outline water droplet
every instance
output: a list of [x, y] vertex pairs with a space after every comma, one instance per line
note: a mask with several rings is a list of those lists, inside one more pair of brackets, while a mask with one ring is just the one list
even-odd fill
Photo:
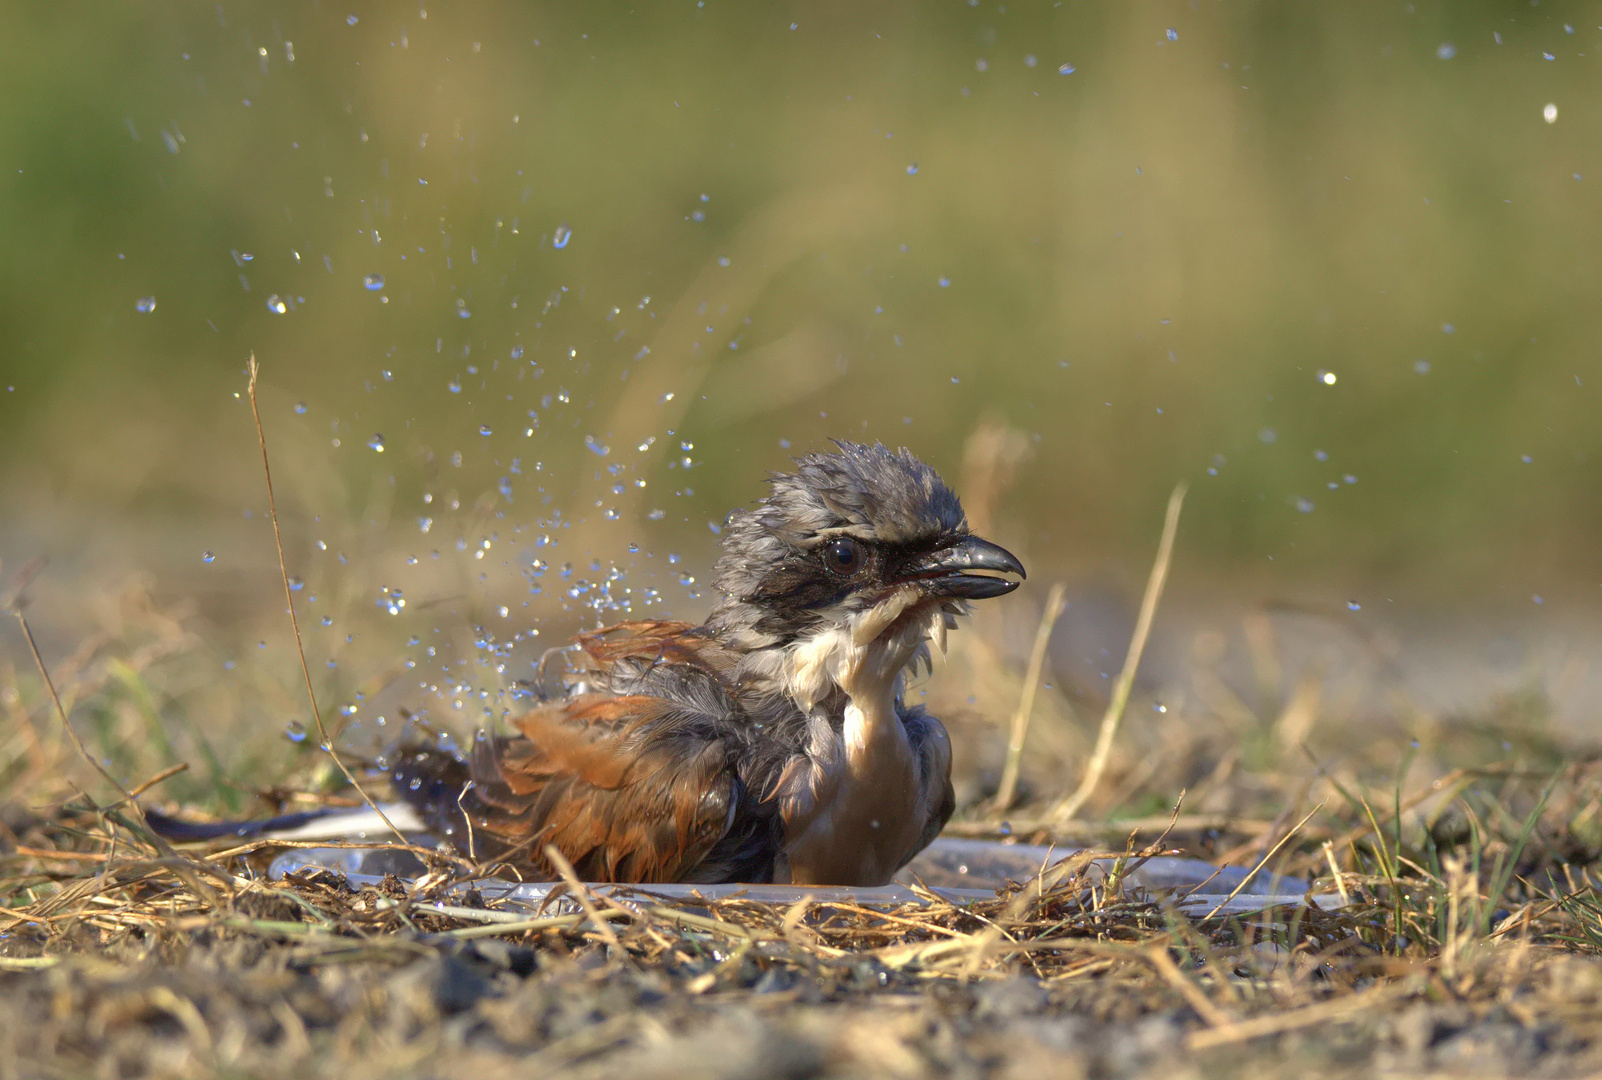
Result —
[[1315, 373], [1315, 377], [1319, 382], [1325, 385], [1334, 385], [1337, 381], [1337, 375], [1333, 372], [1321, 369]]
[[554, 249], [564, 249], [568, 244], [571, 238], [572, 233], [568, 224], [564, 223], [557, 226], [553, 234], [552, 241]]
[[287, 312], [288, 308], [287, 302], [277, 294], [273, 294], [267, 298], [266, 305], [271, 312], [278, 314], [283, 314]]
[[1456, 46], [1449, 42], [1444, 42], [1437, 47], [1436, 54], [1439, 60], [1448, 60], [1452, 58], [1456, 55]]
[[447, 387], [451, 393], [456, 394], [461, 393], [462, 385], [459, 376], [452, 378]]
[[919, 170], [919, 165], [914, 161], [907, 166], [906, 171], [908, 175], [916, 175]]
[[308, 733], [304, 724], [298, 721], [290, 721], [285, 727], [284, 731], [286, 738], [297, 744], [303, 742], [306, 738]]
[[385, 277], [381, 274], [369, 274], [364, 277], [363, 282], [364, 287], [370, 291], [377, 291], [383, 289], [385, 285]]
[[1315, 505], [1312, 501], [1303, 497], [1296, 497], [1295, 504], [1297, 510], [1302, 513], [1310, 513], [1314, 511]]
[[1061, 65], [1058, 70], [1060, 75], [1069, 75], [1075, 72], [1076, 69], [1074, 65], [1070, 63], [1066, 63]]
[[1361, 604], [1354, 600], [1346, 602], [1347, 609], [1354, 612], [1361, 610]]
[[599, 456], [607, 456], [610, 452], [610, 447], [600, 443], [591, 435], [585, 435], [585, 444], [588, 449]]
[[215, 558], [215, 554], [211, 551], [208, 550], [203, 552], [201, 557], [203, 563], [208, 564], [212, 563]]
[[945, 275], [941, 275], [937, 280], [937, 284], [942, 288], [946, 288], [950, 286], [951, 282], [949, 277]]
[[1427, 374], [1431, 369], [1431, 365], [1428, 360], [1420, 358], [1416, 360], [1413, 366], [1415, 373], [1422, 375]]
[[487, 424], [482, 424], [479, 429], [480, 436], [489, 436], [492, 434], [492, 430], [491, 426]]
[[510, 355], [512, 359], [517, 360], [521, 359], [524, 354], [524, 346], [519, 344], [512, 347]]
[[1543, 110], [1543, 117], [1548, 124], [1554, 123], [1558, 117], [1558, 109], [1555, 103], [1548, 103]]
[[305, 586], [304, 580], [298, 576], [292, 576], [287, 579], [290, 590], [296, 592], [303, 590]]
[[297, 402], [294, 407], [294, 412], [298, 415], [304, 415], [308, 410], [308, 406], [303, 402]]
[[1168, 41], [1173, 42], [1177, 41], [1178, 36], [1176, 28], [1166, 28], [1165, 35]]
[[367, 446], [377, 452], [381, 453], [385, 450], [384, 437], [380, 434], [376, 433], [367, 441]]
[[154, 296], [149, 296], [140, 298], [136, 300], [136, 310], [141, 313], [150, 313], [154, 311], [156, 307], [156, 300]]

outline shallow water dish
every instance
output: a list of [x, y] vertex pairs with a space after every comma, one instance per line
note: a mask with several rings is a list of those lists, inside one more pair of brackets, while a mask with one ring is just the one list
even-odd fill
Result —
[[[674, 900], [741, 898], [790, 905], [803, 897], [882, 908], [929, 902], [912, 884], [955, 904], [992, 899], [1008, 881], [1022, 882], [1077, 851], [1052, 847], [944, 837], [937, 839], [897, 875], [896, 883], [881, 887], [714, 884], [592, 885], [592, 889], [626, 903], [635, 894]], [[1188, 913], [1245, 916], [1271, 907], [1311, 902], [1326, 910], [1341, 906], [1338, 895], [1309, 896], [1306, 879], [1258, 875], [1231, 897], [1251, 871], [1240, 867], [1219, 867], [1200, 859], [1160, 856], [1148, 859], [1126, 876], [1128, 884], [1158, 899], [1170, 898]], [[273, 878], [317, 868], [341, 874], [355, 887], [378, 884], [386, 874], [414, 880], [424, 871], [421, 862], [409, 851], [393, 846], [295, 849], [277, 857], [269, 868]], [[517, 883], [488, 879], [471, 883], [488, 902], [556, 913], [579, 909], [568, 896], [552, 901], [553, 882]], [[1105, 868], [1112, 860], [1097, 860]]]

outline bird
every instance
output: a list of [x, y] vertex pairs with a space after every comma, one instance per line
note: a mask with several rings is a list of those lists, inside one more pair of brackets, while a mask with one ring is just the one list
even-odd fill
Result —
[[771, 883], [882, 886], [941, 831], [954, 809], [951, 742], [943, 724], [922, 706], [905, 701], [905, 684], [975, 602], [1012, 593], [1027, 574], [1011, 552], [971, 533], [958, 497], [933, 469], [905, 449], [836, 440], [833, 450], [798, 456], [793, 470], [769, 476], [770, 492], [752, 508], [734, 510], [723, 528], [714, 589], [719, 596], [704, 622], [631, 621], [586, 632], [540, 659], [531, 691], [536, 703], [500, 734], [481, 732], [465, 753], [439, 741], [406, 746], [390, 760], [390, 783], [433, 833], [467, 856], [531, 879], [554, 880], [562, 870], [551, 849], [584, 881], [629, 883]]

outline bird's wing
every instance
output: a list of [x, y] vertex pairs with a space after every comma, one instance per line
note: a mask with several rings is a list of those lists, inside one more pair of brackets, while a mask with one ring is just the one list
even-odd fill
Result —
[[669, 692], [686, 678], [705, 677], [728, 695], [738, 656], [693, 624], [670, 621], [634, 621], [621, 623], [578, 635], [574, 671], [586, 682], [616, 694], [659, 693], [658, 683], [666, 678]]
[[667, 656], [693, 647], [675, 645], [673, 635], [649, 628], [608, 639], [581, 639], [581, 647], [613, 674], [612, 683], [628, 682], [651, 693], [586, 692], [536, 709], [515, 721], [519, 736], [479, 738], [467, 761], [436, 749], [405, 752], [392, 772], [398, 790], [460, 848], [479, 858], [497, 857], [550, 877], [543, 850], [553, 844], [586, 880], [638, 882], [734, 880], [757, 881], [770, 877], [782, 843], [776, 810], [747, 791], [739, 772], [751, 733], [723, 684], [702, 665]]
[[625, 661], [643, 661], [653, 663], [685, 664], [719, 674], [718, 654], [723, 651], [708, 639], [696, 632], [698, 628], [688, 623], [663, 620], [624, 622], [581, 634], [577, 638], [577, 645], [599, 669], [608, 670]]

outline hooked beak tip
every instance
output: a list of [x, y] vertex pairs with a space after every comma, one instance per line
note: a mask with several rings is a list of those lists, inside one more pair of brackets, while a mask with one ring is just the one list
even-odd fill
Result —
[[[1022, 563], [1009, 551], [984, 539], [970, 535], [931, 553], [909, 568], [908, 578], [923, 581], [935, 594], [970, 600], [986, 599], [1004, 595], [1016, 590], [1027, 575]], [[1016, 575], [1016, 580], [991, 574]]]

